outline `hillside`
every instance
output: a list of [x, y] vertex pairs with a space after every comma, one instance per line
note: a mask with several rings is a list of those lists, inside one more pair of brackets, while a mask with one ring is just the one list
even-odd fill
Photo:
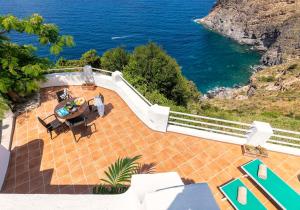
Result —
[[246, 86], [237, 89], [233, 89], [206, 101], [208, 109], [205, 110], [206, 114], [225, 117], [225, 118], [247, 122], [251, 122], [254, 120], [259, 120], [271, 123], [275, 127], [290, 129], [295, 130], [300, 130], [300, 60], [297, 60], [267, 68], [253, 75], [250, 79], [250, 83]]
[[223, 35], [231, 38], [242, 44], [248, 45], [262, 53], [261, 63], [268, 67], [254, 74], [250, 79], [248, 85], [237, 89], [226, 89], [213, 94], [207, 99], [203, 99], [202, 114], [252, 123], [255, 120], [269, 122], [273, 126], [287, 129], [300, 130], [300, 111], [298, 108], [300, 104], [300, 1], [298, 0], [232, 0], [218, 0], [215, 5], [207, 16], [197, 21], [206, 27]]
[[300, 58], [300, 0], [239, 0], [218, 0], [216, 4], [208, 16], [198, 20], [198, 22], [211, 29], [229, 37], [243, 44], [251, 45], [256, 49], [263, 52], [262, 63], [266, 65], [274, 65], [283, 63], [291, 59]]

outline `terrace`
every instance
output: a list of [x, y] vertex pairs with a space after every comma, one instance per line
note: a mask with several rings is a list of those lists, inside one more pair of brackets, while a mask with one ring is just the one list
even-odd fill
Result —
[[[99, 93], [103, 94], [105, 99], [105, 116], [97, 118], [93, 116], [89, 120], [88, 129], [81, 133], [81, 137], [78, 142], [74, 141], [72, 134], [68, 129], [52, 139], [38, 121], [36, 116], [45, 117], [53, 113], [54, 108], [57, 104], [55, 93], [63, 87], [46, 87], [41, 90], [41, 103], [39, 107], [31, 111], [25, 112], [17, 117], [11, 150], [10, 161], [5, 180], [1, 193], [44, 194], [90, 194], [93, 186], [99, 183], [99, 179], [103, 177], [105, 169], [119, 157], [142, 155], [142, 162], [148, 164], [156, 163], [155, 171], [160, 172], [177, 171], [186, 184], [190, 183], [207, 182], [211, 189], [215, 198], [221, 209], [232, 209], [231, 205], [224, 199], [218, 187], [235, 178], [241, 178], [246, 185], [268, 209], [277, 209], [270, 199], [252, 182], [241, 171], [240, 166], [254, 159], [243, 155], [239, 145], [206, 139], [168, 131], [164, 132], [155, 131], [147, 126], [115, 91], [100, 87], [93, 90], [87, 90], [79, 86], [69, 86], [72, 95], [77, 97], [82, 96], [87, 100], [92, 98]], [[300, 157], [292, 155], [269, 151], [269, 157], [263, 160], [270, 167], [299, 193], [300, 189], [300, 183], [298, 179], [300, 172]]]

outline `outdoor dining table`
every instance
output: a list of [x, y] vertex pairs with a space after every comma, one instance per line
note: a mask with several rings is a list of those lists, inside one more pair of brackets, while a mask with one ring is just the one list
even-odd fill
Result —
[[54, 112], [57, 117], [61, 119], [68, 120], [75, 118], [81, 115], [87, 110], [88, 106], [87, 100], [81, 105], [76, 107], [77, 109], [77, 110], [68, 114], [64, 116], [60, 116], [56, 111], [66, 106], [68, 102], [72, 102], [77, 98], [70, 98], [61, 102], [55, 107]]

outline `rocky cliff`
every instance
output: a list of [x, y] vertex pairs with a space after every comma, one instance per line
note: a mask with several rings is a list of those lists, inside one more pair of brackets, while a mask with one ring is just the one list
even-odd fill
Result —
[[218, 0], [209, 15], [197, 21], [213, 30], [229, 37], [243, 44], [251, 45], [256, 49], [263, 52], [263, 55], [261, 60], [264, 65], [273, 65], [280, 64], [289, 60], [300, 57], [300, 0]]

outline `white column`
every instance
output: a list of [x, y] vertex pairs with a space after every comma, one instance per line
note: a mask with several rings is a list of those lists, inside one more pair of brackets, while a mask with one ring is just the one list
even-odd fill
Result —
[[156, 104], [154, 105], [152, 105], [149, 110], [149, 119], [152, 124], [154, 129], [162, 132], [166, 132], [167, 127], [168, 123], [168, 121], [170, 109], [169, 107], [160, 106]]
[[84, 78], [83, 78], [85, 82], [85, 83], [90, 84], [95, 84], [95, 80], [94, 80], [92, 68], [90, 65], [87, 65], [83, 67], [83, 72]]
[[255, 146], [264, 146], [265, 144], [270, 138], [273, 134], [273, 131], [271, 125], [268, 123], [256, 121], [254, 121], [247, 135], [247, 144]]
[[121, 80], [122, 74], [121, 72], [117, 71], [116, 71], [112, 73], [112, 80], [115, 82], [117, 82]]

